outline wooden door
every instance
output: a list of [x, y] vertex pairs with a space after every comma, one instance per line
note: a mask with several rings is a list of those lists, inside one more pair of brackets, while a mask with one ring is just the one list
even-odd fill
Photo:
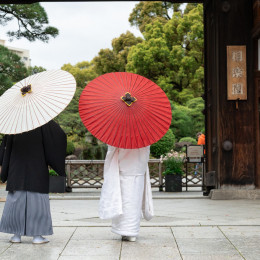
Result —
[[[216, 0], [205, 0], [205, 53], [206, 57], [205, 66], [206, 106], [207, 171], [216, 171], [218, 186], [223, 188], [244, 186], [250, 189], [255, 187], [256, 181], [256, 158], [255, 154], [257, 150], [256, 137], [256, 104], [253, 62], [254, 58], [252, 34], [253, 22], [253, 0], [228, 0], [224, 1]], [[227, 46], [238, 45], [246, 46], [247, 66], [247, 100], [236, 101], [227, 99]], [[228, 151], [223, 148], [224, 141], [230, 141], [234, 147]]]

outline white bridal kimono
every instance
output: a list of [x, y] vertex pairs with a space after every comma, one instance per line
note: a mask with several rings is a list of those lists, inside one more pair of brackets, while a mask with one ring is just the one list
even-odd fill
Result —
[[150, 220], [153, 216], [153, 205], [152, 196], [148, 163], [150, 151], [150, 146], [137, 149], [125, 149], [109, 146], [105, 161], [104, 170], [104, 179], [99, 206], [99, 215], [101, 219], [112, 219], [112, 232], [124, 236], [137, 236], [140, 228], [140, 222], [142, 215], [146, 220]]

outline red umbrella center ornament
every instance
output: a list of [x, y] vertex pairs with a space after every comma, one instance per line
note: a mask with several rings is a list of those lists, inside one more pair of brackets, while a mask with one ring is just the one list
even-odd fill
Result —
[[142, 76], [136, 74], [124, 72], [117, 72], [115, 73], [109, 73], [99, 76], [88, 84], [83, 91], [80, 97], [79, 104], [79, 112], [82, 122], [91, 134], [103, 142], [116, 147], [128, 149], [132, 149], [144, 147], [153, 144], [162, 138], [168, 130], [171, 123], [172, 116], [170, 103], [166, 95], [160, 87], [150, 80]]

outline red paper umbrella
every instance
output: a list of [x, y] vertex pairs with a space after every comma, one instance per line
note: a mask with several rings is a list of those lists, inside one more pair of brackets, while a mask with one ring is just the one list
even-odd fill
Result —
[[170, 103], [166, 95], [160, 87], [148, 79], [137, 74], [122, 72], [110, 73], [98, 77], [89, 83], [82, 92], [79, 102], [79, 113], [82, 121], [91, 134], [103, 142], [116, 147], [130, 149], [145, 147], [154, 143], [163, 137], [169, 128], [172, 117]]

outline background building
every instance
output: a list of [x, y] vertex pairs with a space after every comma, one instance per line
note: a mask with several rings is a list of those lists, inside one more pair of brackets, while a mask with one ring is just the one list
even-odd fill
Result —
[[5, 45], [5, 40], [1, 40], [0, 38], [0, 44], [4, 46], [14, 53], [21, 57], [21, 61], [24, 63], [27, 68], [30, 66], [31, 66], [31, 62], [29, 50], [19, 48], [8, 46]]

